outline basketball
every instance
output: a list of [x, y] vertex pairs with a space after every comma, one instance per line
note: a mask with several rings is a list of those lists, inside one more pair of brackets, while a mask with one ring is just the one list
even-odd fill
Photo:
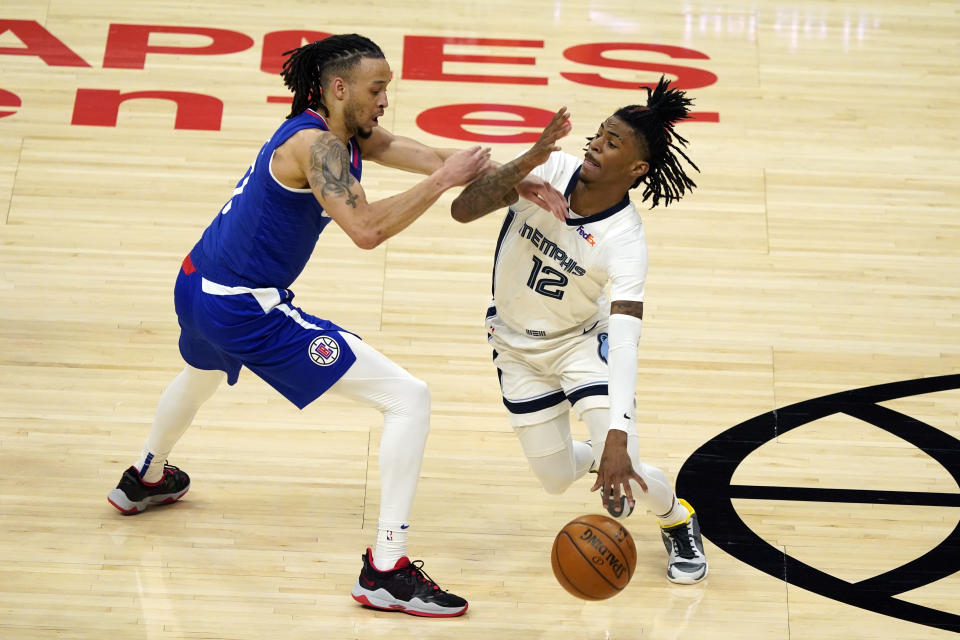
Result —
[[587, 600], [603, 600], [618, 594], [630, 581], [636, 566], [636, 549], [630, 533], [616, 521], [604, 515], [583, 515], [566, 524], [556, 536], [551, 553], [551, 561], [554, 575], [563, 588], [575, 597]]

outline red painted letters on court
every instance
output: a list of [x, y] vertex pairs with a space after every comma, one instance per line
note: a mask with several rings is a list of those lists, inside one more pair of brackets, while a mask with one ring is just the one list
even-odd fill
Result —
[[261, 61], [261, 71], [274, 75], [281, 73], [284, 60], [283, 53], [299, 47], [304, 44], [324, 39], [330, 36], [330, 33], [315, 31], [293, 30], [269, 32], [264, 37]]
[[[219, 55], [243, 51], [253, 46], [254, 40], [245, 34], [235, 31], [215, 28], [125, 24], [111, 24], [108, 34], [103, 64], [104, 68], [144, 69], [147, 54], [204, 55]], [[149, 45], [150, 33], [190, 34], [204, 37], [210, 40], [205, 46], [171, 46]]]
[[510, 84], [547, 85], [548, 79], [544, 77], [444, 73], [443, 68], [444, 61], [525, 65], [535, 65], [537, 60], [533, 57], [480, 55], [470, 54], [452, 54], [445, 51], [445, 45], [474, 45], [490, 47], [514, 47], [543, 48], [544, 44], [543, 40], [525, 40], [420, 36], [407, 35], [404, 40], [403, 65], [403, 78], [407, 79]]
[[23, 47], [0, 47], [0, 55], [16, 55], [35, 56], [41, 58], [48, 66], [90, 67], [90, 65], [67, 46], [34, 20], [22, 20], [0, 19], [0, 35], [10, 31], [27, 46]]
[[[493, 143], [529, 143], [537, 141], [541, 129], [549, 123], [553, 115], [552, 111], [528, 106], [481, 103], [448, 105], [432, 108], [421, 113], [417, 119], [417, 125], [426, 132], [443, 137], [467, 141]], [[515, 128], [519, 127], [531, 129], [530, 131], [499, 134], [482, 134], [466, 130], [463, 125], [477, 125]], [[519, 116], [511, 119], [497, 119], [486, 117], [468, 117], [473, 113], [494, 112]]]
[[17, 95], [11, 92], [0, 89], [0, 118], [13, 115], [21, 105], [21, 100]]
[[215, 97], [196, 93], [169, 91], [145, 91], [122, 93], [117, 90], [85, 89], [80, 88], [77, 92], [71, 124], [82, 125], [116, 127], [119, 107], [122, 102], [133, 99], [155, 99], [172, 101], [176, 104], [175, 129], [220, 130], [223, 107], [223, 103]]
[[[702, 88], [714, 84], [717, 80], [717, 76], [709, 71], [692, 67], [608, 58], [604, 54], [609, 51], [650, 51], [665, 54], [672, 58], [689, 59], [710, 59], [707, 55], [695, 50], [681, 47], [643, 43], [620, 42], [618, 43], [594, 43], [572, 46], [564, 51], [564, 57], [571, 61], [594, 66], [645, 71], [673, 76], [677, 79], [671, 84], [672, 88], [687, 90]], [[583, 73], [561, 72], [561, 76], [568, 80], [591, 86], [624, 89], [634, 89], [641, 85], [652, 88], [656, 87], [656, 81], [645, 83], [609, 79], [595, 73]]]
[[[510, 49], [534, 49], [541, 58], [549, 51], [542, 40], [405, 35], [402, 59], [402, 78], [409, 80], [517, 85], [548, 85], [549, 78], [536, 72], [537, 56], [507, 55]], [[677, 60], [710, 60], [706, 54], [685, 47], [635, 42], [593, 42], [568, 47], [561, 55], [572, 63], [596, 68], [592, 72], [572, 69], [558, 73], [564, 80], [592, 87], [633, 92], [643, 86], [653, 86], [654, 78], [662, 74], [675, 78], [672, 86], [689, 91], [713, 85], [718, 77], [707, 69], [664, 62], [632, 60], [610, 55], [614, 52], [647, 52]], [[255, 45], [253, 38], [241, 32], [222, 28], [134, 24], [110, 24], [102, 63], [104, 68], [145, 69], [148, 55], [225, 55], [243, 51]], [[420, 113], [416, 124], [427, 133], [456, 140], [491, 143], [530, 143], [537, 139], [540, 129], [549, 122], [553, 110], [522, 105], [469, 103], [435, 106]], [[78, 88], [71, 123], [77, 125], [116, 126], [120, 105], [127, 100], [152, 99], [175, 103], [175, 129], [220, 130], [223, 104], [217, 97], [192, 92], [170, 91], [123, 92], [119, 90]], [[0, 47], [0, 55], [35, 56], [50, 66], [87, 67], [91, 65], [35, 20], [0, 19], [0, 35], [9, 32], [22, 41], [23, 47]], [[322, 31], [296, 29], [268, 32], [263, 37], [260, 70], [273, 76], [281, 71], [284, 52], [330, 35]], [[494, 66], [516, 65], [516, 74], [444, 71], [444, 63], [468, 64], [478, 71]], [[12, 115], [21, 105], [19, 96], [0, 88], [0, 117]], [[196, 45], [162, 45], [149, 42], [154, 34], [177, 34], [196, 39]], [[644, 73], [645, 82], [611, 78], [595, 70], [624, 69]], [[640, 95], [619, 93], [608, 95], [611, 109], [640, 100]], [[692, 112], [692, 121], [719, 122], [718, 112]], [[486, 50], [482, 53], [451, 53], [453, 47], [473, 47]], [[268, 96], [267, 103], [290, 103], [289, 96]], [[491, 49], [503, 49], [503, 55], [490, 55]], [[489, 127], [502, 128], [502, 132], [489, 132]], [[479, 132], [476, 127], [487, 127], [487, 132]]]

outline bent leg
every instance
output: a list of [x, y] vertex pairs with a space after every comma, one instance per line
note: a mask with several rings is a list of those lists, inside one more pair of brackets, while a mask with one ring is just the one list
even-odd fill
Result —
[[429, 429], [430, 395], [427, 385], [375, 349], [351, 334], [340, 333], [356, 355], [356, 361], [329, 390], [353, 399], [382, 413], [384, 419], [380, 450], [381, 502], [377, 542], [374, 551], [374, 565], [383, 569], [392, 568], [397, 560], [406, 554], [407, 529]]
[[590, 467], [593, 458], [592, 449], [586, 444], [572, 441], [568, 411], [550, 420], [534, 425], [513, 427], [531, 469], [547, 493], [556, 495], [564, 492], [576, 480], [586, 474]]

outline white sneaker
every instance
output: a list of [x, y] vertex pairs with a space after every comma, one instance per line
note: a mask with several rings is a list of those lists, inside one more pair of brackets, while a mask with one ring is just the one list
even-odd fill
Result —
[[669, 555], [667, 570], [667, 578], [672, 582], [680, 584], [694, 584], [704, 579], [708, 572], [708, 565], [706, 560], [697, 516], [692, 506], [686, 500], [678, 499], [690, 513], [686, 521], [667, 527], [661, 526], [661, 536], [666, 549]]

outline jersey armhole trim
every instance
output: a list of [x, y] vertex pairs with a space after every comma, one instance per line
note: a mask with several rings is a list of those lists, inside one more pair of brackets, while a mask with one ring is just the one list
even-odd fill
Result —
[[277, 149], [275, 148], [270, 157], [268, 164], [268, 171], [271, 178], [277, 185], [287, 191], [294, 193], [312, 193], [312, 189], [308, 188], [304, 189], [294, 188], [288, 186], [279, 181], [272, 171], [272, 161]]

